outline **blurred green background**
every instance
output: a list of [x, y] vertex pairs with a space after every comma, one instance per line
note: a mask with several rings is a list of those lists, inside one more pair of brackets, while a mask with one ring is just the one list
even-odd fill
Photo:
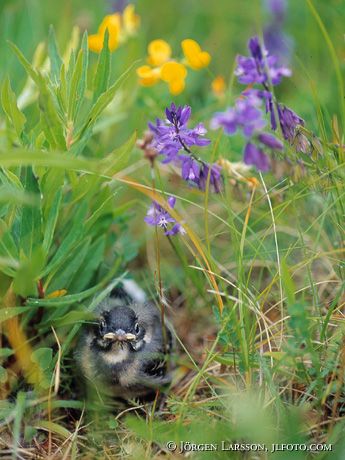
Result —
[[[179, 42], [188, 36], [197, 40], [212, 55], [211, 72], [230, 77], [236, 54], [246, 54], [246, 44], [250, 36], [261, 31], [269, 16], [264, 0], [219, 0], [212, 2], [208, 0], [138, 0], [135, 4], [141, 19], [141, 26], [137, 37], [115, 52], [113, 60], [114, 75], [120, 73], [136, 59], [145, 60], [147, 43], [152, 39], [163, 38], [171, 44], [176, 54], [181, 54]], [[8, 74], [16, 91], [21, 88], [25, 78], [24, 71], [9, 49], [6, 40], [14, 41], [27, 57], [31, 58], [38, 42], [46, 39], [50, 23], [54, 26], [60, 46], [63, 49], [71, 35], [72, 28], [76, 25], [94, 34], [104, 15], [114, 11], [117, 2], [108, 0], [61, 0], [57, 2], [52, 0], [2, 0], [0, 8], [1, 59], [0, 78]], [[289, 0], [284, 31], [292, 37], [292, 60], [293, 78], [279, 87], [282, 102], [286, 102], [310, 122], [312, 128], [316, 126], [315, 98], [329, 118], [339, 110], [339, 99], [334, 69], [327, 44], [314, 17], [311, 13], [306, 0]], [[324, 23], [336, 50], [341, 65], [344, 69], [345, 49], [344, 39], [345, 3], [341, 0], [317, 0], [313, 3]], [[206, 101], [208, 92], [203, 90], [211, 84], [212, 76], [205, 71], [188, 77], [197, 80], [186, 86], [188, 90], [174, 100], [178, 102], [191, 103], [199, 109]], [[172, 99], [164, 85], [158, 89], [151, 90], [140, 88], [139, 101], [150, 95], [158, 104], [155, 114]], [[142, 118], [136, 113], [135, 128], [146, 123], [147, 113], [142, 113]], [[127, 128], [131, 129], [133, 124], [125, 122]]]

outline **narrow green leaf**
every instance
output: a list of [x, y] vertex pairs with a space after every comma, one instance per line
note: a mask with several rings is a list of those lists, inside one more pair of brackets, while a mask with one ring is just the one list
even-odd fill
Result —
[[95, 321], [95, 316], [92, 312], [86, 311], [73, 311], [69, 312], [63, 316], [53, 321], [54, 326], [62, 327], [70, 325], [74, 325], [75, 323], [80, 322]]
[[110, 52], [108, 44], [109, 38], [109, 33], [107, 28], [104, 36], [103, 47], [101, 52], [99, 56], [97, 68], [93, 84], [93, 103], [95, 103], [99, 96], [107, 90], [109, 82], [110, 66]]
[[90, 246], [89, 255], [85, 262], [75, 275], [68, 289], [72, 292], [80, 292], [88, 286], [95, 272], [101, 263], [104, 258], [104, 255], [106, 239], [105, 234], [99, 238]]
[[48, 87], [44, 77], [39, 76], [39, 87], [40, 91], [39, 100], [39, 104], [41, 111], [41, 124], [47, 139], [52, 148], [54, 149], [58, 148], [63, 150], [66, 148], [66, 144], [64, 134], [64, 128], [65, 122], [64, 115], [61, 111], [56, 94], [52, 93], [52, 90]]
[[59, 169], [53, 168], [49, 168], [46, 172], [41, 178], [40, 183], [40, 188], [42, 196], [42, 202], [43, 216], [44, 222], [47, 222], [49, 214], [50, 214], [54, 203], [57, 198], [55, 197], [60, 190], [62, 192], [65, 176], [65, 171]]
[[48, 369], [52, 362], [53, 355], [52, 348], [42, 347], [37, 349], [31, 354], [31, 361], [38, 364], [42, 370], [44, 370]]
[[1, 96], [1, 100], [4, 111], [15, 129], [18, 137], [20, 138], [26, 121], [26, 117], [24, 115], [19, 109], [17, 105], [17, 101], [16, 96], [11, 87], [9, 78], [6, 78], [2, 87]]
[[[40, 207], [34, 207], [25, 205], [23, 209], [20, 228], [20, 247], [27, 258], [30, 258], [34, 249], [41, 244], [42, 239], [41, 226], [41, 216]], [[40, 196], [40, 192], [37, 180], [34, 175], [31, 167], [26, 167], [24, 170], [24, 187], [27, 192]]]
[[48, 47], [48, 51], [50, 60], [51, 68], [51, 73], [53, 81], [58, 82], [59, 80], [61, 66], [62, 64], [62, 60], [59, 53], [57, 45], [56, 40], [54, 29], [52, 25], [51, 25], [49, 29]]
[[[82, 292], [75, 294], [67, 295], [62, 297], [50, 299], [46, 299], [28, 298], [25, 304], [29, 307], [56, 307], [60, 308], [66, 306], [70, 306], [75, 303], [80, 302], [85, 299], [93, 295], [103, 289], [109, 281], [113, 279], [115, 275], [119, 268], [119, 262], [108, 272], [106, 277], [100, 282], [96, 285]], [[117, 280], [111, 282], [111, 286], [114, 286], [121, 281], [122, 278], [118, 278]]]
[[22, 260], [20, 265], [14, 277], [13, 288], [14, 292], [19, 295], [25, 298], [29, 296], [29, 295], [33, 296], [37, 295], [37, 282], [39, 278], [39, 275], [44, 265], [45, 261], [45, 255], [44, 251], [41, 247], [37, 247], [31, 254], [30, 258]]
[[93, 106], [87, 117], [87, 121], [86, 121], [78, 134], [78, 138], [82, 138], [88, 130], [92, 129], [94, 124], [100, 115], [103, 111], [113, 99], [116, 93], [119, 88], [128, 77], [132, 70], [135, 64], [135, 63], [121, 75], [112, 86], [111, 86], [103, 93], [99, 97], [96, 102]]
[[4, 273], [10, 276], [14, 276], [15, 272], [11, 267], [15, 267], [18, 263], [19, 256], [17, 247], [10, 230], [5, 222], [0, 218], [0, 257], [4, 259], [4, 260], [8, 259], [8, 262], [7, 266], [3, 266], [0, 263], [0, 270]]
[[74, 275], [80, 268], [84, 262], [88, 252], [90, 244], [90, 237], [76, 246], [74, 250], [69, 253], [64, 263], [60, 266], [59, 271], [55, 274], [53, 279], [49, 286], [49, 293], [59, 289], [68, 289], [71, 281]]
[[54, 233], [58, 217], [62, 198], [62, 191], [58, 190], [55, 196], [51, 206], [49, 210], [47, 221], [45, 225], [44, 231], [43, 248], [47, 255], [54, 237]]
[[36, 423], [35, 428], [55, 433], [63, 438], [68, 439], [71, 437], [72, 433], [70, 433], [67, 429], [60, 425], [54, 422], [48, 421], [43, 421], [43, 420]]
[[38, 196], [34, 194], [27, 193], [14, 187], [0, 186], [0, 204], [20, 205], [35, 206], [39, 206], [40, 201]]
[[79, 86], [83, 71], [83, 61], [84, 59], [83, 50], [81, 49], [78, 54], [71, 80], [70, 81], [69, 93], [68, 116], [68, 121], [70, 122], [74, 120], [75, 115], [77, 106], [77, 102], [79, 98], [85, 96], [78, 93], [78, 86]]
[[69, 155], [49, 152], [39, 151], [40, 150], [31, 151], [18, 149], [8, 150], [8, 149], [4, 152], [0, 152], [0, 166], [7, 167], [5, 168], [16, 166], [28, 166], [26, 165], [38, 166], [57, 167], [66, 170], [83, 170], [89, 172], [97, 172], [99, 168], [99, 162], [82, 158], [75, 158]]
[[112, 176], [124, 168], [128, 163], [129, 158], [129, 154], [132, 150], [135, 144], [136, 138], [136, 132], [134, 132], [130, 138], [121, 146], [115, 149], [109, 154], [101, 161], [100, 168], [103, 174], [110, 176]]
[[39, 77], [37, 72], [16, 45], [11, 42], [9, 42], [9, 44], [12, 50], [16, 55], [19, 61], [26, 71], [29, 77], [31, 77], [33, 81], [37, 84], [39, 84]]
[[19, 315], [23, 313], [28, 311], [28, 307], [13, 307], [9, 308], [1, 308], [0, 311], [0, 323]]
[[78, 115], [82, 102], [84, 101], [85, 93], [87, 86], [87, 79], [88, 69], [89, 57], [88, 40], [87, 31], [85, 31], [82, 39], [81, 50], [83, 55], [83, 59], [82, 72], [79, 80], [78, 89], [77, 89], [79, 97], [76, 102], [75, 113]]
[[60, 246], [52, 259], [46, 267], [41, 274], [41, 277], [45, 276], [50, 273], [53, 269], [57, 269], [61, 263], [63, 263], [66, 258], [75, 245], [79, 242], [84, 232], [84, 222], [87, 211], [87, 203], [83, 202], [77, 211], [74, 217], [72, 226], [69, 232], [62, 242]]

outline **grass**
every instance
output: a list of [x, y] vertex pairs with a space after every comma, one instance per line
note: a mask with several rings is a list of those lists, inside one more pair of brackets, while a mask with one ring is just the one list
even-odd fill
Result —
[[[245, 53], [246, 40], [257, 31], [260, 35], [268, 17], [260, 1], [190, 1], [187, 15], [185, 2], [148, 0], [137, 2], [142, 24], [138, 33], [111, 56], [105, 51], [99, 56], [88, 52], [86, 37], [73, 30], [74, 24], [93, 33], [107, 9], [107, 1], [39, 2], [32, 0], [5, 0], [0, 7], [2, 30], [1, 60], [0, 177], [0, 393], [0, 448], [3, 458], [181, 458], [180, 445], [188, 451], [189, 443], [219, 446], [218, 450], [195, 451], [193, 458], [314, 458], [315, 452], [303, 450], [316, 445], [317, 458], [343, 458], [345, 349], [344, 336], [344, 190], [343, 91], [344, 65], [342, 30], [345, 8], [341, 1], [290, 1], [285, 29], [293, 39], [292, 62], [293, 76], [276, 89], [277, 97], [307, 120], [303, 133], [310, 143], [310, 155], [297, 155], [292, 145], [274, 159], [271, 173], [264, 174], [235, 168], [234, 163], [242, 159], [243, 139], [209, 131], [212, 143], [204, 155], [210, 162], [223, 158], [224, 190], [218, 195], [186, 186], [174, 168], [156, 162], [153, 170], [136, 144], [150, 120], [160, 117], [172, 98], [163, 84], [150, 88], [138, 87], [134, 69], [143, 63], [149, 40], [159, 37], [168, 40], [176, 52], [182, 39], [193, 36], [213, 55], [210, 70], [188, 75], [186, 91], [173, 100], [193, 107], [193, 122], [210, 120], [213, 114], [232, 104], [241, 90], [232, 75], [236, 53]], [[173, 322], [177, 336], [176, 367], [172, 388], [166, 398], [142, 405], [134, 401], [126, 407], [109, 405], [95, 412], [85, 400], [73, 353], [80, 326], [91, 318], [94, 308], [128, 272], [144, 287], [158, 306], [167, 301], [166, 313]], [[184, 222], [186, 236], [169, 238], [142, 223], [152, 197], [164, 206], [168, 193], [178, 198], [173, 217]], [[209, 87], [215, 74], [222, 74], [230, 81], [224, 98], [216, 98]], [[219, 449], [234, 444], [263, 445], [263, 450], [242, 452]], [[303, 447], [271, 453], [272, 444], [297, 444]], [[169, 451], [168, 442], [176, 442], [177, 450]]]

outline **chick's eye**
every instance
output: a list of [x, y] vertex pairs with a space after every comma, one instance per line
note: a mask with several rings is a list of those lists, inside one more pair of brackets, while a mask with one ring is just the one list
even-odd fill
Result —
[[140, 330], [139, 324], [137, 323], [136, 322], [134, 327], [135, 333], [137, 333], [138, 334]]

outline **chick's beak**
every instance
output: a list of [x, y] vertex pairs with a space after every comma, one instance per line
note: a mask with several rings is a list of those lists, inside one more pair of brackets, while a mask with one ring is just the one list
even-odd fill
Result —
[[106, 333], [103, 337], [103, 339], [113, 341], [123, 342], [127, 341], [131, 341], [135, 340], [136, 336], [134, 334], [128, 333], [120, 329], [118, 331]]

